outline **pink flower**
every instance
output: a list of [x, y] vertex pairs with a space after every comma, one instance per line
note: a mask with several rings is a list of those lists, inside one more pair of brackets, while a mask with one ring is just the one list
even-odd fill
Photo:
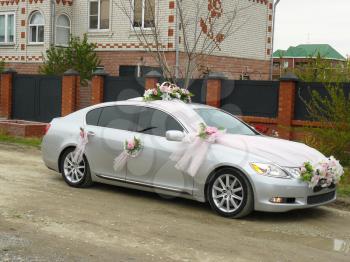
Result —
[[131, 141], [128, 141], [127, 148], [129, 150], [133, 150], [135, 146], [135, 142], [133, 140], [129, 140]]
[[158, 93], [157, 89], [153, 89], [153, 95], [157, 95]]
[[205, 130], [205, 131], [208, 135], [212, 135], [218, 133], [218, 128], [215, 127], [207, 126]]

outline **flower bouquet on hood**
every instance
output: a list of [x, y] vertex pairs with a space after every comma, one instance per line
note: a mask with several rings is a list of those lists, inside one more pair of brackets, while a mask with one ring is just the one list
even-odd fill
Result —
[[169, 82], [165, 82], [160, 85], [161, 84], [157, 84], [156, 88], [146, 90], [143, 97], [144, 101], [165, 100], [179, 99], [180, 100], [184, 102], [189, 103], [191, 102], [191, 97], [194, 95], [186, 89], [178, 87], [178, 86]]
[[327, 187], [333, 187], [338, 184], [344, 172], [343, 168], [340, 164], [338, 160], [336, 160], [332, 155], [331, 157], [318, 162], [318, 163], [313, 164], [309, 162], [304, 163], [304, 165], [301, 169], [301, 180], [307, 182], [310, 188], [314, 188], [315, 192]]

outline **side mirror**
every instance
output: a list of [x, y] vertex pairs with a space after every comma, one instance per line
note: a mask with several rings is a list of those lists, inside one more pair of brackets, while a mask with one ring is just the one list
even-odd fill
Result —
[[185, 136], [185, 135], [182, 131], [174, 130], [170, 130], [166, 132], [166, 139], [170, 141], [176, 141], [181, 142]]

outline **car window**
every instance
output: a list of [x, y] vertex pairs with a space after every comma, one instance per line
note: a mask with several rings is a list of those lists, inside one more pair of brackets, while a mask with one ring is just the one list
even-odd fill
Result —
[[98, 124], [98, 126], [111, 128], [131, 131], [135, 131], [137, 124], [136, 125], [137, 117], [137, 113], [139, 112], [139, 108], [134, 106], [124, 105], [120, 105], [122, 106], [111, 106], [103, 108]]
[[226, 129], [227, 133], [233, 134], [250, 135], [256, 135], [256, 133], [251, 129], [243, 123], [231, 115], [223, 111], [217, 109], [205, 108], [197, 108], [199, 109], [195, 109], [195, 110], [205, 122], [207, 126], [213, 126], [218, 128], [222, 128]]
[[86, 117], [86, 121], [87, 125], [91, 125], [96, 126], [98, 125], [98, 123], [102, 110], [102, 108], [99, 108], [92, 110], [87, 113]]
[[162, 111], [152, 108], [142, 107], [139, 116], [137, 131], [138, 132], [146, 134], [161, 136], [165, 137], [166, 131], [171, 130], [175, 130], [182, 131], [184, 130], [177, 120], [176, 120], [170, 115]]

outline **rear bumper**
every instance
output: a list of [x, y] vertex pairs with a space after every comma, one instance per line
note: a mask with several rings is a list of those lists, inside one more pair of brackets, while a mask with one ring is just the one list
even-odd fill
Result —
[[[279, 179], [273, 178], [261, 177], [254, 182], [255, 192], [255, 210], [269, 212], [284, 212], [297, 209], [309, 208], [330, 203], [336, 200], [336, 192], [335, 188], [330, 189], [326, 188], [318, 192], [313, 192], [313, 190], [308, 187], [307, 183], [300, 181], [297, 179]], [[292, 199], [291, 203], [273, 203], [271, 199], [276, 197]]]

